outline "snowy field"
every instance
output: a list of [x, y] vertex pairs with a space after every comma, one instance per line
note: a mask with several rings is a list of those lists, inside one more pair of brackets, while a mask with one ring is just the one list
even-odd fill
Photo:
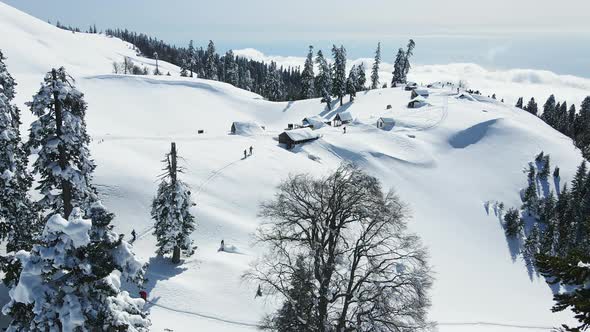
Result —
[[[178, 77], [179, 68], [160, 61], [160, 70], [173, 76], [129, 76], [112, 74], [112, 62], [129, 55], [136, 63], [153, 67], [155, 61], [137, 56], [128, 43], [101, 35], [77, 33], [61, 30], [0, 3], [0, 46], [6, 56], [8, 69], [18, 83], [16, 102], [23, 112], [23, 134], [32, 118], [24, 104], [36, 92], [44, 74], [54, 66], [64, 66], [74, 77], [88, 104], [87, 125], [93, 140], [91, 150], [97, 164], [96, 180], [106, 206], [116, 214], [116, 231], [127, 235], [135, 228], [140, 238], [134, 243], [136, 254], [150, 263], [147, 288], [152, 303], [148, 304], [154, 331], [253, 331], [262, 316], [273, 309], [273, 302], [253, 298], [257, 287], [241, 280], [241, 275], [264, 249], [252, 246], [252, 233], [260, 222], [256, 215], [261, 201], [271, 198], [278, 183], [290, 173], [326, 174], [344, 161], [355, 162], [396, 190], [414, 213], [409, 228], [420, 235], [429, 249], [436, 280], [431, 293], [433, 302], [430, 318], [439, 323], [439, 331], [545, 331], [570, 319], [571, 313], [551, 314], [552, 292], [545, 282], [534, 275], [531, 280], [521, 259], [513, 261], [500, 223], [492, 208], [486, 209], [486, 201], [503, 201], [507, 207], [520, 205], [519, 190], [527, 184], [523, 168], [541, 151], [551, 155], [552, 163], [561, 167], [562, 183], [568, 182], [581, 157], [569, 139], [526, 112], [494, 100], [470, 101], [457, 99], [451, 90], [431, 89], [428, 106], [418, 109], [406, 109], [411, 94], [399, 88], [374, 90], [358, 94], [356, 101], [329, 111], [317, 99], [294, 102], [267, 102], [257, 95], [220, 82]], [[177, 267], [155, 256], [155, 239], [151, 234], [150, 203], [156, 192], [160, 161], [175, 140], [186, 170], [183, 179], [193, 187], [198, 228], [194, 234], [198, 252]], [[511, 104], [514, 96], [535, 97], [543, 102], [550, 93], [577, 103], [588, 93], [589, 80], [543, 72], [524, 71], [522, 82], [501, 79], [515, 72], [490, 74], [461, 70], [465, 65], [416, 67], [414, 79], [425, 83], [444, 80], [467, 80], [472, 88], [506, 95]], [[289, 123], [299, 123], [304, 117], [318, 115], [328, 120], [341, 111], [350, 111], [355, 118], [344, 135], [341, 128], [325, 127], [317, 131], [323, 138], [287, 151], [275, 139]], [[229, 134], [232, 121], [255, 122], [265, 126], [266, 131], [250, 136]], [[397, 124], [390, 130], [380, 130], [374, 125], [380, 117], [393, 117]], [[221, 240], [234, 247], [233, 252], [217, 252]], [[243, 159], [243, 150], [253, 146], [253, 156]], [[535, 83], [533, 76], [544, 78]]]

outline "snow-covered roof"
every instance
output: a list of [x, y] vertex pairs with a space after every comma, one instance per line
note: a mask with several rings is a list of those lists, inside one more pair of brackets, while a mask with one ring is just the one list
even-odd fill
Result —
[[325, 120], [319, 116], [316, 115], [314, 116], [304, 118], [302, 122], [304, 123], [306, 122], [310, 125], [316, 129], [325, 126]]
[[337, 117], [342, 121], [352, 121], [353, 119], [353, 118], [352, 114], [348, 111], [344, 111], [344, 112], [339, 113], [335, 116]]
[[425, 89], [417, 89], [413, 90], [417, 95], [422, 96], [427, 96], [429, 95], [429, 91]]
[[381, 117], [378, 119], [384, 123], [390, 124], [394, 124], [395, 122], [396, 121], [392, 118], [388, 117]]
[[235, 132], [234, 133], [238, 135], [252, 135], [259, 134], [264, 132], [264, 129], [258, 124], [254, 122], [237, 122], [237, 121], [232, 123], [233, 128], [235, 128]]
[[418, 97], [413, 98], [410, 102], [419, 102], [426, 103], [426, 99], [420, 95], [416, 96]]
[[318, 138], [320, 136], [309, 128], [298, 128], [300, 129], [289, 130], [284, 132], [291, 140], [296, 141], [301, 141]]

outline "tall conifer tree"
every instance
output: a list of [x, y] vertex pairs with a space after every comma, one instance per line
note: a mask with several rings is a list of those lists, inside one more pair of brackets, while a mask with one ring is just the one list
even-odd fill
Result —
[[315, 75], [314, 76], [313, 53], [313, 46], [309, 46], [309, 50], [304, 66], [302, 73], [302, 91], [301, 93], [302, 97], [307, 99], [314, 98], [316, 94], [314, 83]]
[[380, 42], [379, 42], [376, 49], [374, 61], [371, 74], [371, 89], [376, 89], [378, 88], [380, 83], [379, 80], [379, 68], [381, 61], [381, 49]]

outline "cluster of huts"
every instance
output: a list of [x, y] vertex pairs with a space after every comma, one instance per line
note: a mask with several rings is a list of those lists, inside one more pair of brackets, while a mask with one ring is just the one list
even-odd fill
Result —
[[[429, 90], [419, 87], [417, 83], [413, 82], [408, 82], [405, 86], [405, 91], [411, 91], [410, 99], [411, 99], [407, 106], [409, 108], [419, 108], [424, 106], [429, 105], [427, 98], [429, 97]], [[380, 129], [387, 130], [392, 129], [395, 125], [395, 119], [391, 117], [380, 117], [376, 122], [376, 127]], [[387, 105], [386, 109], [388, 110], [392, 108], [391, 105]]]
[[422, 89], [415, 86], [411, 89], [411, 99], [409, 103], [408, 104], [408, 108], [419, 108], [428, 105], [427, 99], [429, 96], [429, 91], [426, 89]]
[[[278, 138], [279, 144], [285, 144], [288, 150], [296, 145], [316, 140], [321, 137], [315, 130], [328, 126], [338, 127], [352, 122], [354, 118], [350, 112], [346, 111], [336, 114], [332, 120], [325, 119], [318, 115], [306, 117], [302, 120], [300, 124], [292, 123], [288, 124], [286, 130], [279, 134]], [[417, 83], [409, 82], [405, 85], [405, 90], [411, 91], [411, 99], [407, 106], [410, 108], [418, 108], [428, 105], [429, 90], [420, 88]], [[233, 122], [231, 129], [232, 134], [249, 135], [254, 135], [264, 132], [265, 127], [253, 122]], [[389, 130], [395, 126], [395, 119], [391, 117], [380, 117], [375, 124], [378, 129]], [[386, 109], [391, 109], [390, 104]]]
[[295, 145], [300, 144], [318, 139], [320, 136], [314, 131], [326, 126], [332, 126], [337, 127], [353, 122], [353, 117], [351, 113], [347, 111], [336, 114], [332, 120], [327, 120], [319, 116], [312, 116], [303, 118], [300, 124], [288, 124], [287, 129], [279, 135], [279, 143], [285, 144], [289, 150]]

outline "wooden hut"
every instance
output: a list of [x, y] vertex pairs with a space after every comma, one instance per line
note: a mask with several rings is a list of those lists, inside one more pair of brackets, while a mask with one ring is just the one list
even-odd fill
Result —
[[287, 149], [291, 149], [295, 145], [300, 144], [318, 139], [320, 136], [309, 128], [301, 128], [285, 131], [279, 135], [279, 143], [287, 145]]
[[304, 127], [308, 127], [314, 130], [324, 127], [326, 125], [326, 121], [321, 117], [316, 115], [317, 116], [312, 116], [304, 118], [302, 121], [302, 126]]
[[411, 93], [411, 97], [412, 99], [415, 98], [419, 96], [426, 98], [430, 97], [429, 96], [429, 91], [426, 89], [413, 89]]
[[395, 121], [393, 118], [385, 117], [380, 117], [377, 121], [376, 125], [378, 129], [389, 130], [395, 126]]
[[232, 123], [231, 129], [231, 133], [237, 135], [251, 136], [253, 135], [262, 134], [264, 131], [264, 127], [254, 122], [237, 122], [237, 121]]
[[408, 108], [419, 108], [428, 105], [428, 104], [425, 98], [421, 96], [418, 96], [414, 98], [408, 103]]
[[346, 111], [336, 114], [336, 115], [333, 120], [333, 126], [336, 127], [346, 124], [347, 124], [353, 121], [353, 118], [351, 113], [347, 111]]
[[410, 91], [416, 89], [418, 87], [417, 83], [413, 82], [407, 82], [405, 86], [405, 90], [408, 91]]

